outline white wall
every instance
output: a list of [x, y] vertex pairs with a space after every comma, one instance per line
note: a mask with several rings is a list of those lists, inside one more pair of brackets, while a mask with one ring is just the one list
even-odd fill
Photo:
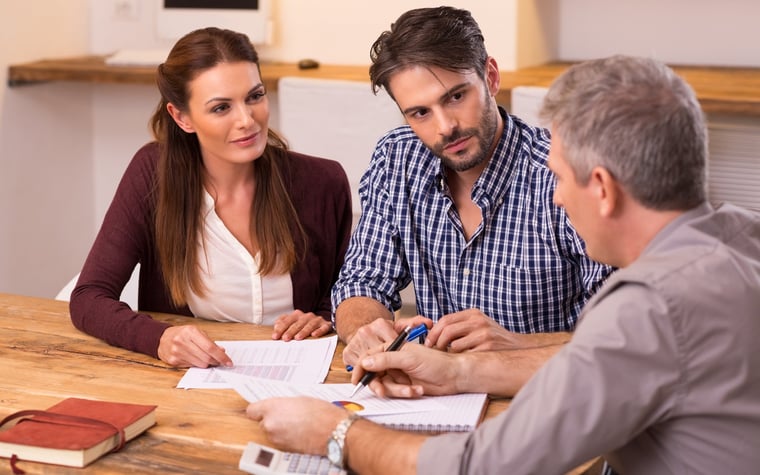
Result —
[[34, 2], [0, 1], [0, 81], [0, 166], [0, 291], [51, 296], [58, 281], [63, 283], [61, 271], [79, 266], [89, 244], [74, 239], [76, 229], [89, 229], [91, 220], [92, 179], [91, 154], [91, 89], [85, 84], [53, 84], [10, 89], [6, 87], [7, 65], [47, 57], [70, 56], [86, 52], [89, 22], [87, 0], [48, 0]]
[[[79, 270], [123, 170], [136, 148], [148, 140], [147, 121], [158, 97], [152, 86], [73, 83], [55, 83], [0, 89], [0, 216], [4, 217], [0, 230], [0, 291], [51, 297]], [[482, 26], [489, 51], [505, 71], [547, 59], [580, 59], [614, 53], [651, 54], [672, 63], [760, 66], [754, 22], [760, 17], [760, 3], [743, 0], [687, 0], [620, 2], [597, 0], [459, 0], [446, 3], [469, 9]], [[2, 1], [0, 6], [0, 76], [4, 85], [8, 64], [126, 48], [170, 46], [158, 39], [154, 28], [155, 0], [137, 0], [137, 19], [121, 21], [112, 15], [116, 0], [38, 0], [34, 2]], [[274, 35], [272, 44], [259, 48], [263, 59], [289, 61], [310, 57], [332, 64], [368, 64], [369, 45], [404, 9], [437, 5], [441, 2], [414, 0], [389, 0], [371, 3], [357, 0], [273, 0]]]
[[693, 65], [715, 65], [760, 67], [760, 37], [758, 27], [760, 16], [760, 2], [748, 0], [640, 0], [627, 2], [602, 0], [574, 0], [560, 2], [559, 57], [568, 60], [579, 60], [607, 56], [615, 53], [650, 56], [672, 64]]
[[[387, 28], [403, 11], [418, 7], [440, 5], [440, 2], [420, 0], [389, 0], [371, 3], [354, 0], [272, 0], [273, 44], [259, 47], [259, 52], [264, 60], [293, 61], [309, 56], [327, 64], [369, 64], [369, 47], [379, 33]], [[112, 7], [118, 0], [90, 0], [92, 12], [90, 42], [91, 50], [101, 55], [122, 48], [170, 48], [171, 43], [161, 39], [156, 35], [155, 20], [156, 4], [161, 0], [136, 0], [138, 16], [135, 20], [115, 20]], [[446, 3], [468, 9], [479, 22], [487, 40], [490, 53], [511, 68], [515, 55], [514, 27], [516, 19], [516, 4], [524, 2], [531, 2], [536, 0], [454, 0]]]

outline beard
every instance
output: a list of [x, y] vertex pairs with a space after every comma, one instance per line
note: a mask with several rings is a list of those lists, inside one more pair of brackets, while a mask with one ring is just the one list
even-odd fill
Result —
[[[498, 126], [498, 120], [493, 116], [498, 112], [493, 102], [486, 101], [487, 106], [480, 118], [478, 126], [467, 129], [454, 129], [450, 135], [443, 137], [440, 141], [429, 147], [435, 156], [441, 159], [444, 166], [456, 172], [462, 172], [473, 168], [488, 160]], [[468, 154], [468, 150], [463, 150], [452, 155], [446, 154], [445, 147], [465, 137], [472, 137], [476, 139], [477, 146], [475, 150]]]

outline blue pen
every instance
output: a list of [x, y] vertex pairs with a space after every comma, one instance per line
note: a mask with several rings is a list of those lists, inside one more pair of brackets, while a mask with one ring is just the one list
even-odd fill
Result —
[[[420, 343], [424, 343], [424, 338], [428, 331], [427, 327], [423, 324], [419, 325], [410, 331], [406, 341], [411, 342], [416, 339], [420, 337]], [[353, 370], [353, 366], [347, 364], [346, 369], [349, 373]]]
[[414, 328], [409, 334], [407, 338], [407, 342], [410, 342], [418, 338], [419, 338], [421, 343], [424, 342], [424, 338], [428, 331], [427, 327], [423, 324], [422, 324]]

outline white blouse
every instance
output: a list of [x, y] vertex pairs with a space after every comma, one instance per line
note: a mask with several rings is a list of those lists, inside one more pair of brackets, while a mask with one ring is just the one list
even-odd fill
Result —
[[255, 259], [227, 228], [215, 212], [213, 199], [209, 193], [204, 190], [201, 214], [205, 216], [204, 223], [205, 239], [198, 240], [198, 261], [200, 268], [201, 283], [205, 286], [205, 296], [201, 297], [190, 290], [188, 296], [188, 305], [193, 314], [197, 317], [211, 320], [241, 322], [270, 325], [280, 316], [294, 311], [291, 279], [289, 273], [264, 276], [260, 275], [258, 266], [259, 254]]

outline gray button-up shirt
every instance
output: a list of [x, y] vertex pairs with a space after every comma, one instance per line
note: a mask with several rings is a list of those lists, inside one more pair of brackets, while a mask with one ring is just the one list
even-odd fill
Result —
[[760, 238], [760, 215], [728, 205], [713, 210], [707, 203], [675, 219], [652, 240], [636, 262], [612, 275], [603, 288], [589, 301], [571, 342], [546, 364], [516, 396], [508, 410], [469, 434], [449, 434], [429, 439], [422, 447], [418, 467], [420, 473], [479, 473], [542, 474], [563, 473], [602, 453], [620, 474], [757, 473], [760, 462]]

